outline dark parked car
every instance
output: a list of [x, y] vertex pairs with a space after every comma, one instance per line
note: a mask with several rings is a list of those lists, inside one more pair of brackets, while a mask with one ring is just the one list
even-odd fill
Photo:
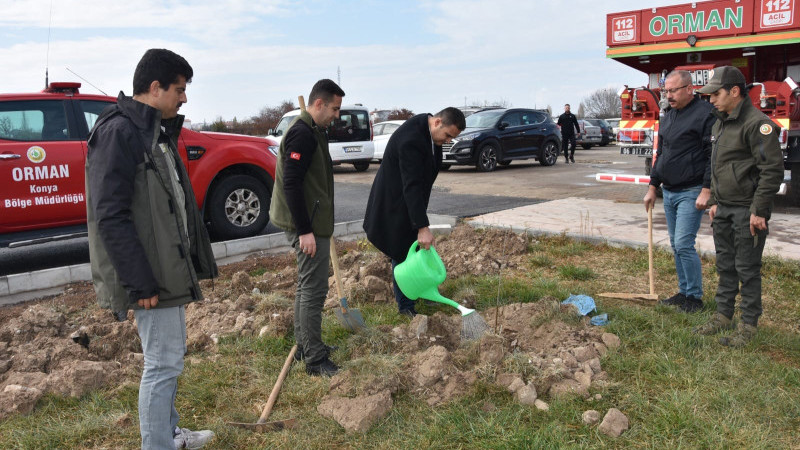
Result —
[[601, 130], [601, 139], [600, 146], [604, 146], [608, 144], [616, 139], [615, 133], [613, 132], [613, 128], [606, 120], [602, 119], [584, 119], [593, 125], [598, 126]]
[[484, 172], [492, 171], [499, 165], [508, 165], [514, 160], [536, 158], [543, 166], [550, 166], [557, 162], [560, 146], [560, 136], [558, 127], [546, 111], [539, 110], [514, 108], [515, 109], [494, 109], [477, 112], [466, 118], [466, 128], [455, 140], [443, 147], [443, 164], [448, 167], [450, 164], [475, 165], [478, 170]]

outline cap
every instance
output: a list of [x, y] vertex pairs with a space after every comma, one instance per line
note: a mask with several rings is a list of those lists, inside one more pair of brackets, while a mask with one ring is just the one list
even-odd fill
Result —
[[704, 94], [710, 94], [716, 92], [725, 85], [747, 84], [744, 76], [738, 68], [731, 66], [722, 66], [712, 69], [709, 73], [710, 78], [707, 84], [698, 90], [699, 93]]

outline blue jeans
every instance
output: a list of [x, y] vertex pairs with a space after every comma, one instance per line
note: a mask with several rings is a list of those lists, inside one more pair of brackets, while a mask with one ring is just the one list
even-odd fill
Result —
[[182, 373], [186, 348], [185, 306], [134, 311], [139, 335], [141, 339], [144, 357], [144, 369], [140, 385], [138, 404], [142, 449], [174, 449], [173, 432], [179, 421], [179, 416], [175, 406], [175, 399], [178, 385], [177, 378]]
[[398, 310], [401, 311], [408, 310], [415, 311], [414, 306], [415, 302], [404, 295], [400, 289], [394, 276], [394, 268], [401, 263], [393, 259], [392, 259], [393, 287], [395, 298], [398, 305]]
[[700, 299], [703, 295], [702, 278], [702, 268], [700, 258], [695, 248], [696, 237], [704, 211], [696, 209], [695, 202], [701, 190], [701, 186], [675, 191], [663, 190], [663, 201], [669, 237], [673, 251], [680, 293]]

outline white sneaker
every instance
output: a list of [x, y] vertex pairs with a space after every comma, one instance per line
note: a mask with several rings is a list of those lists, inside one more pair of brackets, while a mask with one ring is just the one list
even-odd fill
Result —
[[200, 449], [212, 439], [215, 435], [213, 431], [209, 430], [192, 431], [188, 429], [176, 427], [174, 431], [174, 443], [176, 449]]

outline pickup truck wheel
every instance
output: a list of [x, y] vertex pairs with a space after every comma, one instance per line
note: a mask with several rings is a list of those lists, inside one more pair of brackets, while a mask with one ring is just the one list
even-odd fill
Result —
[[587, 150], [592, 148], [593, 145], [589, 144], [581, 144], [581, 146], [582, 148]]
[[497, 159], [498, 153], [497, 149], [493, 143], [487, 143], [479, 148], [476, 163], [476, 168], [482, 172], [490, 172], [496, 169], [497, 165]]
[[352, 164], [357, 172], [361, 172], [366, 171], [369, 167], [369, 162], [357, 162]]
[[271, 198], [268, 188], [254, 177], [247, 175], [233, 175], [224, 179], [217, 185], [212, 193], [207, 206], [210, 220], [210, 227], [213, 235], [217, 238], [227, 240], [255, 236], [265, 228], [267, 223]]
[[559, 149], [553, 141], [546, 142], [542, 151], [542, 155], [539, 161], [542, 166], [550, 166], [554, 165], [557, 161], [559, 154]]

